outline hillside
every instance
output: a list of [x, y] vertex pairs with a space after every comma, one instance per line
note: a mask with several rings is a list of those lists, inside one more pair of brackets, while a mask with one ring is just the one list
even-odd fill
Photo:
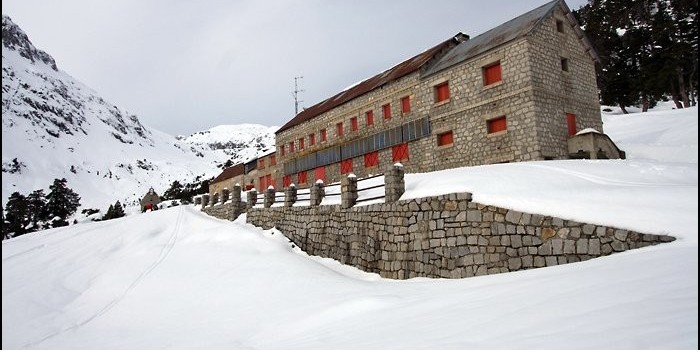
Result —
[[274, 349], [694, 349], [698, 347], [697, 108], [624, 116], [605, 116], [605, 129], [629, 155], [629, 160], [570, 160], [491, 165], [408, 176], [405, 198], [448, 191], [471, 190], [476, 201], [676, 236], [675, 242], [566, 265], [458, 280], [427, 279], [385, 280], [327, 259], [311, 258], [293, 248], [281, 234], [252, 227], [242, 221], [230, 222], [211, 218], [189, 205], [114, 220], [41, 231], [2, 242], [3, 349], [147, 348]]

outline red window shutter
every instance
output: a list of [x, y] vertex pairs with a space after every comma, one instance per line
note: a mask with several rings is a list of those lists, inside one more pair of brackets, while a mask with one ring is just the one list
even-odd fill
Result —
[[305, 146], [305, 140], [304, 138], [300, 138], [299, 141], [299, 146], [300, 150], [303, 150]]
[[450, 98], [449, 87], [449, 82], [445, 82], [440, 84], [435, 87], [435, 102], [441, 102], [449, 99]]
[[392, 147], [392, 160], [395, 162], [404, 160], [408, 160], [409, 156], [408, 151], [408, 146], [407, 142], [402, 144], [396, 145]]
[[325, 184], [326, 182], [326, 177], [325, 166], [320, 166], [322, 167], [315, 168], [314, 172], [315, 178], [315, 180], [322, 180]]
[[453, 144], [453, 132], [451, 131], [447, 131], [449, 132], [445, 132], [438, 135], [438, 146], [442, 146], [446, 145]]
[[577, 133], [576, 122], [576, 115], [571, 113], [566, 113], [567, 120], [568, 136], [573, 136]]
[[271, 155], [270, 158], [270, 164], [271, 166], [276, 164], [276, 157], [275, 155]]
[[260, 192], [264, 192], [267, 186], [266, 185], [266, 180], [264, 176], [260, 176], [262, 177], [259, 177], [259, 186]]
[[306, 184], [307, 182], [307, 172], [305, 171], [301, 171], [303, 172], [298, 173], [298, 183], [301, 184]]
[[386, 119], [391, 119], [391, 108], [390, 104], [386, 104], [382, 106], [383, 114], [383, 118]]
[[310, 139], [309, 143], [310, 145], [311, 146], [315, 145], [315, 133], [314, 135], [313, 133], [309, 135], [309, 141]]
[[293, 141], [289, 143], [289, 148], [290, 148], [289, 152], [292, 153], [294, 153], [294, 143]]
[[379, 164], [378, 159], [378, 151], [373, 151], [375, 152], [371, 152], [364, 155], [364, 164], [366, 168], [369, 167], [376, 166]]
[[498, 118], [492, 119], [487, 122], [487, 129], [488, 133], [493, 133], [501, 131], [507, 130], [507, 125], [506, 118], [507, 117], [503, 116]]
[[283, 158], [285, 155], [285, 147], [283, 144], [280, 148], [280, 153]]
[[358, 129], [358, 122], [357, 117], [353, 117], [352, 119], [351, 117], [351, 125], [352, 131], [357, 131]]
[[320, 131], [321, 135], [321, 141], [323, 142], [327, 141], [327, 134], [326, 129], [323, 129]]
[[369, 126], [373, 125], [374, 121], [374, 117], [373, 112], [371, 109], [370, 111], [366, 112], [366, 118], [367, 126]]
[[258, 162], [258, 168], [260, 169], [264, 169], [265, 167], [265, 163], [264, 159], [259, 159]]
[[[267, 175], [266, 176], [266, 187], [272, 186], [275, 187], [275, 184], [272, 178], [272, 176], [273, 175], [269, 174]], [[263, 190], [265, 190], [264, 188]]]
[[406, 96], [401, 99], [402, 111], [404, 114], [410, 113], [411, 109], [410, 100], [409, 96]]
[[283, 187], [289, 187], [292, 181], [291, 180], [291, 175], [285, 175], [283, 178]]
[[346, 159], [341, 162], [341, 174], [345, 174], [353, 172], [352, 171], [353, 166], [352, 159]]
[[343, 135], [343, 123], [341, 122], [336, 124], [337, 131], [337, 135], [338, 137], [342, 137]]
[[501, 81], [501, 67], [500, 62], [497, 63], [492, 65], [485, 68], [484, 71], [484, 85], [488, 85]]

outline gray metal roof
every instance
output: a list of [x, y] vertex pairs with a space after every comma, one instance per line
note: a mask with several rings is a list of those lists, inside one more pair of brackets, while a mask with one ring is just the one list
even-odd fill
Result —
[[[570, 12], [563, 0], [554, 0], [507, 22], [504, 23], [480, 35], [460, 43], [428, 69], [422, 73], [423, 77], [433, 74], [476, 56], [503, 44], [524, 36], [528, 34], [539, 24], [546, 18], [551, 15], [556, 8], [561, 5], [565, 13]], [[567, 16], [570, 21], [574, 16]], [[588, 43], [584, 41], [584, 46]]]

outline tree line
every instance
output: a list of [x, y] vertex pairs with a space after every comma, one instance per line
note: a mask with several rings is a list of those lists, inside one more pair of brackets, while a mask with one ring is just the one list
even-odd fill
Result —
[[618, 105], [624, 113], [628, 113], [625, 107], [641, 105], [644, 112], [657, 102], [669, 96], [678, 108], [694, 106], [697, 102], [698, 69], [698, 28], [697, 24], [698, 0], [589, 0], [588, 4], [573, 12], [589, 38], [601, 61], [597, 68], [601, 103], [607, 105]]
[[13, 192], [10, 196], [4, 210], [0, 210], [2, 214], [2, 227], [3, 239], [17, 236], [43, 229], [68, 225], [68, 218], [74, 214], [80, 205], [80, 196], [67, 186], [67, 179], [55, 179], [49, 187], [50, 192], [46, 195], [43, 189], [36, 190], [25, 196], [18, 192]]

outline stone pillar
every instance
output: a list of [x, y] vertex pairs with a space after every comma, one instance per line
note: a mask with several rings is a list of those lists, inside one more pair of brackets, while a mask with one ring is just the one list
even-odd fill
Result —
[[356, 203], [358, 197], [357, 186], [357, 177], [353, 174], [351, 174], [346, 177], [341, 179], [341, 208], [348, 208], [353, 207]]
[[268, 188], [264, 193], [264, 206], [265, 208], [269, 208], [271, 207], [275, 200], [275, 192], [274, 188]]
[[290, 184], [285, 190], [285, 197], [284, 206], [286, 207], [290, 207], [296, 202], [297, 198], [297, 190], [294, 184]]
[[221, 203], [223, 204], [227, 202], [229, 200], [230, 192], [228, 188], [224, 188], [221, 193]]
[[324, 185], [323, 181], [319, 179], [316, 182], [310, 189], [310, 205], [313, 206], [319, 206], [321, 202], [325, 195]]
[[257, 201], [258, 195], [257, 191], [255, 189], [251, 189], [251, 190], [247, 192], [247, 201], [246, 205], [248, 209], [251, 208], [256, 205]]
[[392, 203], [398, 201], [405, 191], [404, 170], [403, 166], [399, 164], [395, 164], [385, 175], [385, 203]]
[[209, 194], [203, 194], [201, 198], [201, 202], [202, 208], [203, 209], [209, 204], [209, 200], [210, 198]]
[[210, 206], [214, 206], [217, 202], [218, 204], [219, 196], [220, 196], [219, 193], [214, 193], [212, 197], [211, 198], [210, 202]]
[[241, 211], [241, 188], [240, 184], [236, 183], [233, 188], [233, 190], [231, 193], [232, 216], [232, 220], [234, 220], [240, 215]]
[[201, 196], [198, 196], [194, 197], [194, 204], [197, 205], [201, 205], [202, 201], [202, 197]]

